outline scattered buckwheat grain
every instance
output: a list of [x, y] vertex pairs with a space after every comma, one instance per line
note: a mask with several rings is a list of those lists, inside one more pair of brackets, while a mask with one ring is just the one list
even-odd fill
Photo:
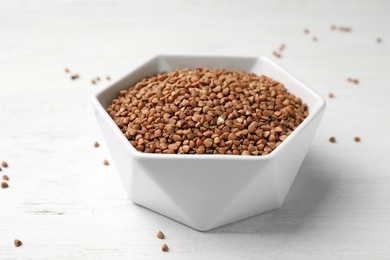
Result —
[[328, 95], [329, 98], [334, 98], [334, 95], [331, 91]]
[[99, 141], [95, 141], [94, 146], [96, 148], [100, 146], [101, 145], [97, 142]]
[[360, 142], [361, 141], [360, 137], [355, 137], [354, 140], [356, 142]]
[[336, 138], [334, 137], [330, 137], [329, 141], [332, 143], [335, 143], [336, 142]]
[[277, 51], [273, 51], [272, 54], [278, 58], [281, 58], [282, 56], [281, 54], [282, 52], [285, 48], [285, 44], [281, 44], [278, 49]]
[[106, 166], [110, 165], [109, 164], [108, 160], [104, 160], [103, 164]]
[[69, 73], [71, 71], [67, 68], [64, 69], [65, 73]]
[[3, 180], [8, 181], [9, 181], [9, 177], [7, 175], [3, 175]]
[[332, 25], [331, 28], [333, 30], [337, 30], [343, 32], [348, 32], [352, 31], [352, 28], [350, 27], [342, 26], [338, 26]]
[[359, 84], [359, 80], [357, 79], [352, 78], [348, 78], [348, 81], [355, 84]]
[[164, 235], [161, 231], [158, 231], [157, 236], [157, 238], [162, 239], [164, 239], [165, 236]]
[[308, 29], [304, 29], [304, 33], [307, 34], [309, 34], [309, 30]]
[[273, 51], [272, 53], [275, 57], [280, 58], [282, 57], [280, 53], [276, 51]]
[[14, 242], [15, 247], [19, 247], [23, 244], [22, 243], [19, 239], [15, 239]]
[[9, 187], [8, 183], [6, 182], [2, 182], [1, 185], [2, 188], [4, 189]]
[[2, 160], [1, 165], [3, 168], [7, 168], [8, 166], [7, 162], [3, 161]]
[[352, 28], [343, 26], [339, 26], [338, 29], [340, 31], [344, 32], [348, 32], [352, 31]]
[[167, 245], [165, 244], [162, 245], [162, 250], [163, 252], [167, 252], [169, 249]]
[[80, 77], [79, 74], [75, 74], [71, 76], [71, 79], [74, 80], [79, 78]]
[[106, 76], [106, 80], [110, 81], [111, 79], [111, 77], [110, 76]]

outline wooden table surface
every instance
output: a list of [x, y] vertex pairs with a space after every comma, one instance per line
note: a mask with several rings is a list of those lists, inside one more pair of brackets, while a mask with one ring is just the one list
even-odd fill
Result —
[[[81, 1], [17, 0], [0, 2], [0, 160], [10, 164], [0, 172], [9, 176], [9, 188], [0, 190], [0, 259], [298, 259], [390, 259], [390, 118], [389, 113], [390, 83], [390, 29], [390, 1], [219, 1], [135, 1], [115, 0]], [[255, 56], [264, 55], [270, 57], [327, 98], [327, 109], [321, 125], [283, 206], [276, 210], [206, 232], [196, 231], [132, 203], [127, 197], [113, 165], [104, 166], [102, 161], [110, 156], [94, 117], [90, 102], [92, 94], [111, 83], [103, 78], [108, 74], [115, 81], [145, 60], [162, 53], [173, 54], [206, 54]], [[283, 43], [287, 45], [279, 60], [271, 54]], [[66, 67], [81, 76], [74, 81], [63, 71]], [[352, 28], [351, 32], [331, 30], [332, 25]], [[164, 241], [155, 238], [159, 229], [167, 235]], [[165, 254], [161, 251], [161, 243], [167, 243], [171, 250]], [[15, 237], [24, 244], [17, 249], [13, 244]], [[97, 75], [103, 79], [96, 85], [90, 83]], [[359, 85], [348, 82], [348, 77], [359, 79]], [[329, 143], [330, 136], [336, 136], [337, 143]], [[362, 139], [360, 143], [353, 142], [356, 135]], [[102, 145], [98, 148], [92, 147], [96, 140]], [[334, 94], [333, 100], [327, 97], [330, 91]], [[306, 27], [310, 34], [303, 34]]]

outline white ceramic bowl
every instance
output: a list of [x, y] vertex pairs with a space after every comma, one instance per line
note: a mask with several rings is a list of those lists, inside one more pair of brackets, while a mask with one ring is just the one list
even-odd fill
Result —
[[[133, 202], [201, 231], [205, 231], [280, 207], [285, 199], [318, 127], [325, 109], [325, 100], [311, 89], [269, 59], [262, 57], [174, 56], [160, 55], [148, 61], [134, 70], [122, 79], [98, 93], [92, 100], [97, 119], [117, 169], [129, 196]], [[146, 76], [173, 70], [179, 68], [194, 68], [199, 67], [220, 68], [253, 72], [259, 75], [264, 74], [284, 84], [288, 91], [302, 98], [309, 108], [309, 115], [293, 133], [278, 147], [271, 154], [263, 156], [215, 155], [160, 154], [140, 153], [132, 146], [105, 110], [111, 101], [118, 96], [120, 90], [127, 89]]]

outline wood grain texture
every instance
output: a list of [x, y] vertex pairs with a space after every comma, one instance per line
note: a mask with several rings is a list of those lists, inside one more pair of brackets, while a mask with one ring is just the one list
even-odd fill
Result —
[[[328, 1], [324, 2], [296, 1], [132, 1], [118, 0], [80, 1], [17, 0], [0, 2], [0, 160], [8, 161], [9, 167], [0, 172], [9, 176], [9, 189], [0, 189], [0, 259], [292, 259], [389, 259], [390, 253], [390, 134], [390, 117], [387, 111], [390, 94], [390, 33], [388, 29], [390, 5], [389, 1]], [[283, 206], [276, 210], [207, 232], [199, 232], [129, 202], [113, 165], [103, 166], [103, 160], [110, 157], [96, 123], [90, 104], [90, 96], [110, 82], [103, 80], [96, 86], [89, 81], [96, 76], [118, 79], [140, 63], [159, 53], [178, 54], [269, 55], [283, 43], [287, 44], [279, 63], [324, 96], [333, 91], [335, 98], [327, 100], [327, 110], [320, 128]], [[350, 34], [330, 30], [332, 24], [352, 27]], [[73, 82], [64, 71], [65, 66], [82, 77]], [[360, 79], [359, 86], [346, 82], [349, 76]], [[155, 238], [159, 229], [167, 236], [164, 241]], [[16, 237], [24, 243], [16, 249], [12, 242]], [[170, 249], [168, 253], [161, 252], [162, 243], [167, 243]], [[337, 144], [328, 143], [329, 136], [336, 136]], [[92, 147], [96, 139], [102, 144], [99, 148]], [[360, 144], [353, 141], [355, 136], [361, 136]], [[305, 28], [310, 29], [310, 36], [303, 33]], [[380, 45], [376, 41], [377, 36], [384, 40]], [[311, 36], [319, 37], [317, 42], [312, 41]]]

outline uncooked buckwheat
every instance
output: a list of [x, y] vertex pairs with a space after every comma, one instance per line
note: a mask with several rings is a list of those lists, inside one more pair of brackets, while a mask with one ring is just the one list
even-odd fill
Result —
[[187, 69], [177, 69], [171, 72], [158, 74], [144, 79], [128, 89], [120, 91], [119, 96], [108, 106], [107, 111], [130, 142], [138, 151], [148, 153], [181, 154], [223, 154], [246, 155], [265, 155], [270, 153], [284, 141], [300, 124], [308, 115], [308, 108], [299, 97], [293, 95], [280, 83], [268, 77], [240, 71], [218, 69], [198, 68], [193, 70]]

